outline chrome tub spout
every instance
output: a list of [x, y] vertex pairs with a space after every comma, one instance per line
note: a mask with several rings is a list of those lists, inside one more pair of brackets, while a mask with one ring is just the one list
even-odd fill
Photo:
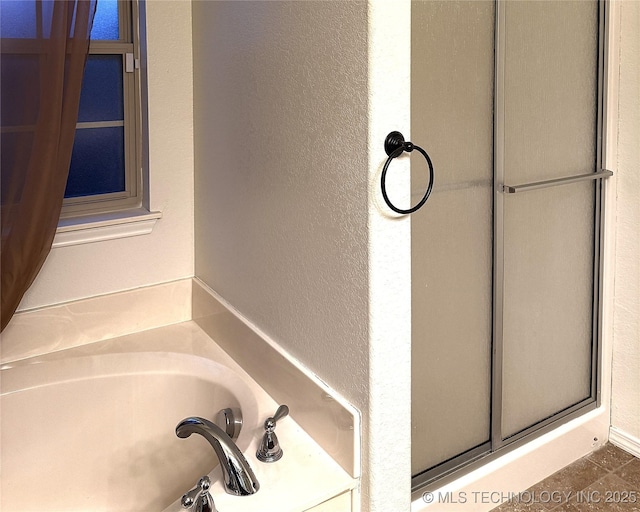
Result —
[[180, 422], [176, 428], [176, 435], [181, 438], [186, 438], [194, 433], [202, 435], [211, 445], [219, 460], [222, 471], [225, 490], [228, 494], [239, 496], [251, 495], [259, 491], [259, 483], [256, 477], [243, 454], [229, 436], [221, 429], [209, 420], [198, 417], [189, 417]]

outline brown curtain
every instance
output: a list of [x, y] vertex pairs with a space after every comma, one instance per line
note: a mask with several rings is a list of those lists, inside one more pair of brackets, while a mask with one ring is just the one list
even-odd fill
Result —
[[[71, 158], [83, 76], [89, 45], [89, 39], [97, 0], [17, 0], [3, 0], [1, 4], [4, 16], [1, 46], [2, 64], [0, 79], [2, 129], [1, 162], [1, 307], [0, 318], [2, 331], [16, 310], [24, 294], [36, 277], [51, 248], [61, 210]], [[20, 13], [10, 21], [19, 25], [8, 28], [6, 16], [15, 14], [20, 3]]]

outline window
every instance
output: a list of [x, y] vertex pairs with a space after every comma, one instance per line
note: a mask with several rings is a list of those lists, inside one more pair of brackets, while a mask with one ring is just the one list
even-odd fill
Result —
[[90, 52], [86, 65], [73, 151], [61, 217], [71, 217], [86, 214], [140, 207], [142, 200], [141, 117], [141, 91], [139, 67], [140, 57], [137, 2], [129, 0], [98, 0], [91, 37]]

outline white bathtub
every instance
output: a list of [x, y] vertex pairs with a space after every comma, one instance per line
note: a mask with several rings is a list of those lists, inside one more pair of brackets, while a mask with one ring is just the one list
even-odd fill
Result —
[[[0, 409], [1, 421], [1, 510], [5, 512], [24, 511], [124, 511], [146, 512], [161, 511], [194, 485], [201, 476], [210, 473], [218, 463], [213, 450], [201, 436], [193, 435], [187, 439], [176, 438], [175, 429], [178, 422], [187, 416], [201, 416], [214, 421], [217, 411], [226, 407], [241, 407], [246, 425], [261, 424], [255, 398], [243, 378], [229, 368], [210, 359], [187, 354], [160, 352], [107, 353], [90, 355], [84, 350], [83, 355], [2, 369]], [[246, 450], [255, 434], [251, 428], [244, 428], [237, 442], [242, 452]], [[217, 469], [212, 476], [220, 477]]]

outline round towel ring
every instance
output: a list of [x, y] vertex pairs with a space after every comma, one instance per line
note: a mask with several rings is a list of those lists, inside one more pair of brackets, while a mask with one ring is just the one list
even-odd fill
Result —
[[[388, 158], [384, 165], [381, 176], [381, 186], [383, 198], [388, 206], [394, 211], [400, 214], [409, 214], [413, 213], [419, 209], [425, 204], [431, 193], [433, 187], [434, 177], [434, 172], [433, 165], [429, 156], [421, 147], [417, 146], [410, 142], [406, 142], [402, 134], [396, 130], [387, 135], [384, 145]], [[421, 200], [413, 207], [408, 209], [401, 209], [392, 204], [388, 197], [386, 189], [386, 174], [390, 164], [393, 159], [399, 156], [404, 152], [411, 152], [417, 150], [426, 160], [429, 170], [429, 182], [425, 193]]]

